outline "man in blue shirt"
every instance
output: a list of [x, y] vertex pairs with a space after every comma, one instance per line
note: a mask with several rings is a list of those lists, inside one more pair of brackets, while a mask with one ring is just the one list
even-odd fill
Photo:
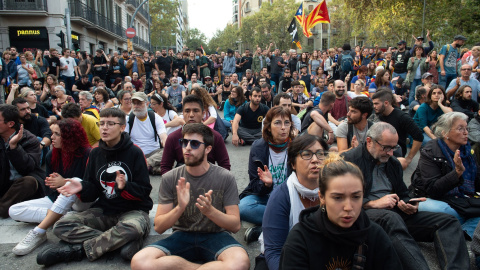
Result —
[[439, 54], [440, 71], [441, 71], [439, 79], [439, 84], [446, 88], [446, 86], [450, 84], [451, 81], [457, 77], [457, 71], [456, 73], [457, 64], [457, 60], [460, 56], [459, 48], [464, 45], [467, 38], [462, 35], [458, 35], [454, 37], [454, 42], [451, 44], [444, 45], [440, 51]]

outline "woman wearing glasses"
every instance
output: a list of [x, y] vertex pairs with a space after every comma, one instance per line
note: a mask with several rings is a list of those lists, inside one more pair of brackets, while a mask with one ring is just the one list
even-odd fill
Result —
[[28, 233], [25, 237], [12, 251], [15, 255], [26, 255], [47, 240], [46, 235], [46, 230], [50, 227], [64, 215], [73, 208], [76, 211], [83, 211], [90, 206], [77, 200], [77, 196], [66, 197], [57, 193], [57, 188], [62, 187], [66, 183], [65, 179], [77, 177], [77, 179], [83, 178], [89, 154], [91, 149], [85, 132], [80, 122], [72, 119], [66, 119], [51, 125], [52, 135], [52, 150], [46, 155], [46, 173], [48, 176], [45, 180], [45, 189], [50, 190], [49, 195], [43, 198], [22, 202], [14, 205], [10, 207], [9, 212], [10, 217], [15, 220], [24, 222], [41, 223]]
[[[461, 200], [468, 204], [470, 199], [474, 197], [480, 189], [480, 168], [468, 141], [468, 133], [467, 121], [468, 117], [464, 114], [459, 112], [451, 112], [442, 115], [438, 120], [434, 129], [434, 134], [437, 138], [430, 141], [422, 148], [417, 168], [412, 177], [412, 186], [417, 193], [416, 196], [427, 196], [428, 200], [419, 204], [419, 211], [441, 212], [450, 214], [459, 219], [463, 229], [471, 238], [480, 218], [480, 209], [477, 215], [462, 213], [461, 209], [455, 207], [455, 200]], [[480, 199], [471, 199], [476, 201]]]
[[286, 182], [279, 186], [271, 194], [266, 207], [262, 225], [263, 229], [263, 241], [262, 250], [268, 269], [273, 270], [278, 269], [280, 260], [281, 252], [289, 232], [292, 228], [299, 220], [299, 215], [302, 210], [319, 205], [320, 203], [318, 194], [319, 192], [318, 183], [320, 167], [328, 153], [328, 144], [322, 139], [314, 135], [306, 134], [296, 138], [292, 142], [288, 149], [288, 164], [293, 169]]
[[369, 219], [366, 213], [362, 210], [364, 186], [363, 173], [356, 165], [342, 160], [338, 155], [330, 156], [324, 161], [324, 165], [320, 170], [318, 189], [320, 205], [307, 209], [301, 212], [298, 223], [292, 228], [286, 240], [280, 260], [280, 269], [402, 269], [401, 263], [388, 236], [381, 227]]
[[262, 230], [261, 226], [264, 213], [267, 202], [272, 191], [286, 181], [291, 172], [287, 150], [294, 136], [294, 128], [292, 123], [291, 112], [282, 107], [274, 107], [268, 111], [264, 119], [262, 138], [255, 141], [252, 145], [250, 152], [248, 169], [250, 182], [243, 192], [240, 195], [240, 202], [239, 207], [241, 220], [257, 225], [246, 230], [245, 236], [247, 243], [257, 240]]
[[151, 96], [150, 105], [151, 109], [156, 113], [163, 118], [166, 130], [168, 135], [182, 127], [185, 123], [184, 119], [179, 117], [177, 113], [175, 108], [169, 103], [167, 97], [162, 94], [155, 93]]
[[436, 123], [439, 117], [445, 113], [452, 112], [453, 110], [446, 106], [446, 98], [445, 91], [443, 87], [439, 85], [432, 85], [432, 89], [428, 92], [426, 102], [421, 105], [417, 110], [413, 118], [413, 119], [418, 126], [423, 132], [424, 138], [422, 145], [423, 146], [429, 141], [437, 138], [436, 136], [432, 131], [431, 127]]

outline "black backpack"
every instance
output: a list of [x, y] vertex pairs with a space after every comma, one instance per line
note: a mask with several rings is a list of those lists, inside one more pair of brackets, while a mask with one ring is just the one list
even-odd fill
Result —
[[[156, 127], [155, 116], [155, 112], [149, 110], [148, 112], [147, 110], [148, 116], [149, 118], [154, 131], [155, 137], [155, 141], [157, 141], [157, 137], [159, 141], [160, 149], [162, 147], [160, 138], [158, 138], [159, 137], [157, 133]], [[135, 118], [135, 116], [132, 111], [129, 115], [128, 123], [129, 125], [129, 135], [131, 134], [131, 130], [132, 130]]]

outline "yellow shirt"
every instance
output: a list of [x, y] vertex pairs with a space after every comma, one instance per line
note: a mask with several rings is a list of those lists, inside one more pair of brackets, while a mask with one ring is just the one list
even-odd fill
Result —
[[94, 116], [82, 114], [82, 120], [81, 124], [85, 131], [90, 145], [92, 146], [97, 143], [100, 139], [100, 136], [99, 127], [95, 124], [99, 121]]

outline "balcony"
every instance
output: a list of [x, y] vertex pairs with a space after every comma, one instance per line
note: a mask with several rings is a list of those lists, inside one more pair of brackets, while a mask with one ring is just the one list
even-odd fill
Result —
[[0, 0], [0, 15], [13, 15], [18, 16], [18, 15], [41, 16], [47, 16], [47, 0]]
[[148, 50], [150, 49], [150, 43], [142, 39], [137, 36], [132, 39], [132, 41], [133, 43], [140, 47], [144, 48]]
[[95, 10], [79, 1], [69, 0], [69, 3], [71, 11], [71, 21], [75, 21], [80, 23], [84, 25], [88, 28], [93, 28], [97, 29], [102, 30], [106, 33], [111, 35], [115, 35], [124, 38], [125, 34], [125, 29], [120, 25], [116, 23], [102, 14], [99, 13]]
[[[144, 1], [142, 0], [126, 0], [125, 4], [127, 8], [129, 8], [133, 13], [139, 5]], [[142, 15], [146, 21], [149, 19], [149, 13], [147, 8], [148, 6], [148, 2], [147, 2], [139, 9], [138, 14]]]

